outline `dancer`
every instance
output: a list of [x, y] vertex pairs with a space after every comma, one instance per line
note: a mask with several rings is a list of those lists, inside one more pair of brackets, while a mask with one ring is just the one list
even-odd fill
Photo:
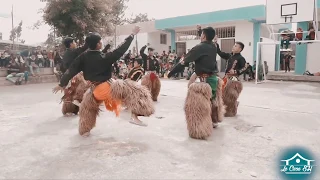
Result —
[[[134, 66], [132, 70], [129, 73], [127, 77], [129, 79], [133, 81], [138, 82], [142, 77], [144, 73], [144, 69], [142, 68], [143, 60], [141, 59], [134, 59], [133, 66]], [[144, 123], [139, 119], [138, 118], [139, 115], [132, 113], [130, 114], [132, 114], [130, 123], [142, 126], [146, 126], [146, 124]]]
[[107, 110], [115, 112], [118, 117], [122, 103], [132, 111], [132, 113], [145, 116], [149, 116], [154, 113], [154, 109], [150, 93], [147, 88], [136, 83], [130, 80], [115, 80], [111, 79], [112, 64], [120, 58], [128, 49], [135, 35], [140, 31], [140, 27], [134, 27], [132, 35], [126, 38], [125, 42], [113, 51], [105, 54], [100, 51], [102, 44], [100, 35], [95, 33], [88, 37], [88, 43], [90, 50], [82, 54], [76, 59], [62, 78], [59, 85], [53, 89], [54, 93], [64, 89], [70, 79], [78, 73], [82, 71], [85, 79], [91, 82], [91, 86], [90, 91], [86, 93], [80, 107], [79, 116], [80, 116], [79, 129], [79, 134], [86, 136], [90, 134], [91, 129], [95, 126], [96, 120], [100, 110], [99, 107], [103, 101]]
[[[216, 57], [217, 48], [212, 41], [215, 36], [215, 30], [211, 27], [206, 28], [202, 29], [201, 38], [201, 43], [197, 45], [188, 52], [182, 61], [174, 67], [174, 69], [169, 73], [168, 77], [170, 77], [183, 69], [185, 64], [195, 61], [195, 73], [190, 77], [188, 88], [188, 95], [187, 95], [184, 108], [186, 116], [187, 125], [190, 137], [198, 139], [205, 139], [211, 135], [214, 127], [216, 127], [218, 122], [223, 121], [224, 111], [224, 107], [222, 97], [222, 88], [223, 82], [217, 75], [218, 71]], [[200, 78], [201, 83], [195, 83], [196, 78]]]
[[244, 48], [244, 44], [241, 42], [235, 42], [235, 43], [232, 49], [232, 53], [226, 53], [221, 51], [218, 44], [217, 43], [217, 39], [215, 39], [215, 41], [217, 48], [217, 52], [221, 58], [226, 59], [227, 61], [227, 66], [225, 71], [225, 75], [223, 79], [224, 83], [223, 90], [223, 99], [224, 103], [226, 106], [226, 111], [225, 116], [228, 117], [232, 117], [236, 116], [239, 103], [237, 100], [243, 88], [243, 86], [240, 80], [239, 81], [239, 76], [245, 72], [246, 70], [246, 62], [245, 58], [241, 55], [241, 53]]
[[[73, 114], [77, 115], [79, 111], [79, 106], [82, 100], [83, 95], [87, 89], [88, 87], [87, 83], [84, 79], [82, 74], [80, 72], [78, 75], [71, 79], [70, 84], [70, 86], [64, 90], [64, 95], [61, 99], [61, 101], [63, 101], [62, 111], [63, 115], [72, 114]], [[64, 44], [67, 49], [66, 50], [63, 56], [62, 67], [60, 67], [62, 73], [66, 73], [66, 71], [77, 57], [82, 53], [88, 49], [88, 45], [86, 41], [84, 46], [77, 48], [77, 45], [72, 37], [68, 37], [64, 40]], [[86, 40], [87, 41], [87, 37]]]
[[148, 46], [143, 46], [140, 51], [140, 55], [142, 56], [144, 63], [143, 62], [143, 67], [145, 71], [146, 75], [142, 77], [141, 84], [145, 86], [150, 90], [152, 97], [153, 101], [157, 101], [159, 93], [160, 93], [161, 83], [159, 78], [157, 74], [160, 72], [158, 72], [160, 68], [159, 65], [159, 63], [154, 56], [154, 49], [150, 47], [148, 49], [148, 55], [149, 53], [148, 57], [144, 52], [147, 47]]

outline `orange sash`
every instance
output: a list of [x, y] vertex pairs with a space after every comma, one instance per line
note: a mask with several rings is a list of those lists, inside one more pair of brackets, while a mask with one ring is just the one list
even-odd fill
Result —
[[117, 99], [114, 99], [111, 94], [111, 87], [109, 83], [107, 81], [96, 86], [93, 92], [93, 94], [97, 101], [103, 101], [107, 110], [115, 112], [116, 116], [119, 116], [121, 107], [121, 100]]

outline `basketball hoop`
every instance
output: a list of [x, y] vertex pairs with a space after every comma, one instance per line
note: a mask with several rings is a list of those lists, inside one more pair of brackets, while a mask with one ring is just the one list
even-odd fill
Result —
[[[293, 16], [291, 15], [285, 15], [287, 16], [283, 16], [281, 17], [285, 19], [284, 23], [292, 23]], [[289, 18], [289, 22], [288, 20]]]
[[[293, 16], [296, 16], [297, 15], [298, 3], [292, 3], [288, 4], [281, 4], [281, 17], [285, 19], [285, 23], [292, 23]], [[287, 21], [289, 18], [289, 22]]]

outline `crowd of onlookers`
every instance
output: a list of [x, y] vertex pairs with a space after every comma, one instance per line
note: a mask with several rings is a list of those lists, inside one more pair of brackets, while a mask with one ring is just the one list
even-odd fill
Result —
[[281, 49], [285, 49], [285, 50], [289, 49], [290, 45], [290, 41], [294, 41], [311, 40], [315, 40], [315, 34], [316, 32], [313, 26], [309, 26], [311, 27], [308, 30], [308, 32], [305, 39], [303, 39], [304, 36], [303, 29], [299, 27], [297, 28], [297, 32], [295, 33], [289, 29], [287, 30], [282, 31], [280, 35], [281, 35], [281, 45], [280, 43]]
[[27, 83], [29, 75], [36, 77], [40, 77], [40, 68], [45, 67], [53, 67], [56, 65], [61, 64], [62, 60], [58, 46], [56, 46], [54, 50], [50, 50], [48, 51], [39, 46], [36, 48], [30, 48], [26, 50], [22, 51], [13, 51], [7, 46], [3, 52], [0, 52], [0, 68], [6, 68], [7, 72], [7, 76], [6, 79], [11, 82], [17, 85], [21, 85], [23, 81]]
[[[157, 53], [153, 54], [158, 62], [159, 66], [157, 67], [156, 72], [158, 73], [159, 77], [167, 78], [167, 75], [170, 70], [173, 66], [179, 62], [181, 58], [183, 58], [185, 54], [183, 54], [180, 56], [176, 54], [174, 50], [171, 52], [172, 51], [165, 52], [167, 51], [163, 51], [161, 54]], [[141, 56], [131, 52], [131, 50], [129, 50], [129, 52], [123, 56], [121, 60], [114, 64], [114, 73], [115, 77], [125, 79], [127, 75], [133, 67], [133, 63], [134, 59], [139, 58], [141, 58]], [[194, 63], [190, 63], [187, 72], [187, 79], [189, 78], [194, 71]], [[176, 79], [180, 79], [185, 77], [184, 72], [181, 72], [176, 74], [173, 78]]]

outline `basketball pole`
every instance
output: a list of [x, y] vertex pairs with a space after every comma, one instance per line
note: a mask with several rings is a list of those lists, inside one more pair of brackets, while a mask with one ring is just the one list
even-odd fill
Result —
[[318, 0], [316, 0], [314, 1], [315, 5], [314, 3], [315, 13], [315, 19], [314, 23], [315, 33], [315, 40], [319, 39], [318, 38], [317, 36], [318, 28], [318, 24], [319, 26], [318, 21], [318, 10], [317, 3], [318, 5]]

